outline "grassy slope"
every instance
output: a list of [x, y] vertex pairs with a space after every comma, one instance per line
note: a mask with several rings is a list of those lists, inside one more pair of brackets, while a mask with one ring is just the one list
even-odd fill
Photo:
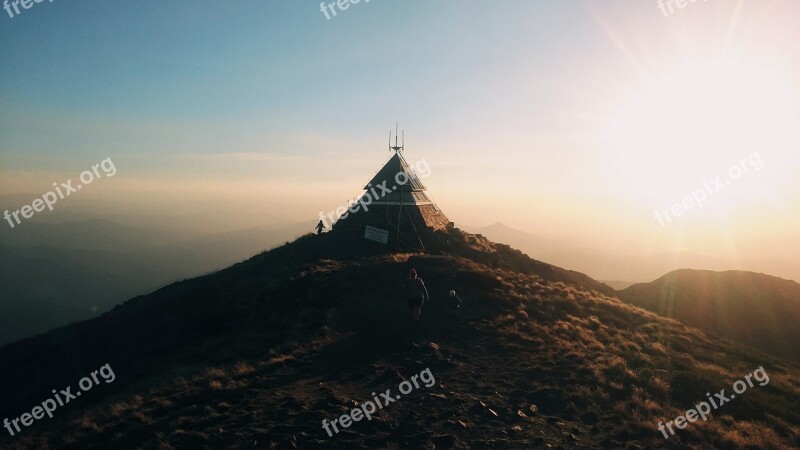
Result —
[[[453, 446], [467, 448], [524, 448], [546, 444], [568, 447], [646, 448], [712, 445], [717, 448], [783, 448], [800, 445], [800, 371], [767, 356], [717, 341], [703, 333], [607, 296], [608, 288], [584, 276], [534, 261], [504, 246], [495, 246], [478, 237], [453, 233], [447, 258], [389, 255], [337, 242], [330, 236], [308, 237], [213, 275], [172, 285], [148, 296], [137, 298], [100, 318], [0, 349], [0, 412], [13, 417], [48, 397], [50, 387], [74, 385], [80, 377], [108, 362], [116, 372], [118, 380], [57, 411], [56, 419], [43, 421], [16, 438], [0, 438], [3, 448], [271, 448], [424, 448]], [[381, 412], [372, 422], [361, 422], [330, 439], [320, 426], [322, 418], [332, 419], [376, 391], [381, 392], [425, 368], [431, 368], [438, 384], [416, 391]], [[679, 415], [711, 391], [716, 392], [762, 365], [771, 377], [768, 386], [753, 388], [717, 412], [707, 423], [694, 423], [666, 442], [653, 424]], [[398, 283], [413, 264], [431, 288], [432, 301], [425, 307], [425, 334], [436, 346], [409, 347], [404, 306], [398, 298]], [[442, 303], [448, 289], [456, 289], [466, 302], [463, 317], [450, 316]]]
[[670, 273], [650, 283], [637, 284], [619, 292], [619, 297], [634, 305], [678, 319], [709, 333], [741, 343], [784, 358], [800, 361], [800, 330], [797, 326], [800, 321], [800, 283], [767, 275], [738, 271], [715, 272], [703, 270], [679, 270]]

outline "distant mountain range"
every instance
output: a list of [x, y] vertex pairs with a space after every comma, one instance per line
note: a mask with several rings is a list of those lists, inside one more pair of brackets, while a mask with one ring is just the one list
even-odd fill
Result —
[[0, 345], [76, 321], [93, 317], [134, 296], [148, 292], [174, 281], [220, 269], [261, 251], [291, 240], [313, 228], [313, 222], [280, 225], [186, 238], [184, 232], [173, 228], [135, 227], [104, 220], [88, 220], [62, 223], [26, 223], [13, 229], [0, 226], [0, 284], [5, 288], [0, 300]]
[[727, 270], [739, 270], [766, 273], [788, 279], [800, 281], [800, 266], [785, 261], [764, 259], [758, 260], [729, 260], [717, 258], [689, 251], [675, 252], [666, 252], [653, 255], [643, 256], [624, 251], [612, 252], [577, 246], [561, 238], [545, 237], [510, 228], [499, 222], [487, 227], [467, 227], [469, 231], [481, 234], [494, 241], [508, 244], [519, 249], [534, 258], [585, 273], [598, 280], [616, 280], [609, 282], [616, 288], [623, 288], [635, 283], [649, 281], [675, 270], [687, 268], [718, 271]]
[[710, 334], [729, 339], [780, 357], [800, 361], [800, 283], [767, 275], [737, 271], [715, 272], [704, 270], [679, 270], [667, 274], [652, 282], [633, 285], [619, 292], [618, 296], [629, 303], [685, 322]]

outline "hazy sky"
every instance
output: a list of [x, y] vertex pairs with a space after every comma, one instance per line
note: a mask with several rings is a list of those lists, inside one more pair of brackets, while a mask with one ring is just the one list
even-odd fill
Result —
[[[570, 236], [581, 245], [655, 252], [684, 249], [721, 256], [777, 258], [800, 264], [800, 218], [798, 213], [800, 162], [800, 2], [700, 0], [664, 14], [655, 0], [585, 1], [501, 1], [363, 0], [327, 21], [317, 1], [187, 1], [58, 0], [39, 3], [11, 18], [0, 9], [0, 195], [36, 196], [110, 156], [119, 172], [64, 201], [49, 217], [79, 206], [93, 213], [177, 214], [208, 213], [227, 228], [243, 228], [261, 220], [311, 220], [351, 199], [388, 157], [388, 132], [398, 120], [406, 135], [406, 159], [427, 159], [432, 173], [425, 181], [433, 197], [456, 224], [485, 225], [498, 221], [537, 234]], [[698, 189], [708, 197], [667, 220], [655, 218]], [[726, 187], [718, 192], [710, 182], [719, 176]], [[734, 180], [728, 169], [737, 164], [742, 171]]]

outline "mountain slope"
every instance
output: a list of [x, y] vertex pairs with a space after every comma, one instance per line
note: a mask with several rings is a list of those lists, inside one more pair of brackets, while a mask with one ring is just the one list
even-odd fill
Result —
[[709, 333], [741, 343], [781, 357], [800, 361], [800, 330], [797, 326], [800, 321], [800, 284], [768, 275], [736, 271], [716, 272], [685, 269], [672, 272], [650, 283], [636, 284], [619, 292], [620, 298], [632, 304], [685, 322]]
[[[341, 241], [334, 235], [308, 236], [212, 275], [174, 284], [121, 305], [100, 317], [0, 348], [0, 414], [14, 418], [48, 397], [52, 387], [75, 385], [79, 379], [107, 362], [115, 371], [116, 381], [92, 390], [18, 436], [0, 438], [2, 448], [349, 448], [524, 448], [547, 445], [569, 448], [681, 448], [702, 443], [719, 448], [784, 448], [800, 444], [798, 367], [707, 337], [703, 333], [610, 297], [611, 288], [580, 274], [535, 261], [507, 247], [453, 229], [430, 255], [387, 253], [382, 246], [368, 241]], [[704, 423], [698, 423], [665, 441], [655, 424], [681, 414], [711, 391], [717, 391], [762, 365], [771, 376], [769, 385], [754, 388]], [[398, 383], [429, 368], [437, 383], [414, 391], [379, 411], [371, 422], [362, 421], [331, 437], [321, 428], [322, 419], [332, 420], [386, 388], [397, 393]], [[430, 290], [422, 325], [428, 344], [409, 346], [406, 305], [399, 299], [399, 285], [410, 267], [416, 267]], [[444, 305], [448, 289], [456, 289], [464, 301], [463, 314], [455, 315]]]
[[250, 256], [256, 251], [278, 245], [301, 234], [298, 230], [313, 229], [313, 223], [277, 225], [197, 237], [187, 240], [186, 235], [169, 228], [145, 228], [120, 225], [103, 219], [55, 224], [26, 223], [24, 228], [0, 230], [0, 285], [5, 286], [0, 301], [0, 346], [7, 343], [77, 321], [93, 317], [136, 295], [144, 293], [170, 282], [220, 269]]
[[657, 253], [644, 252], [631, 248], [618, 248], [609, 245], [603, 248], [592, 248], [579, 246], [566, 237], [556, 238], [532, 234], [511, 228], [498, 222], [490, 226], [470, 229], [469, 231], [479, 233], [494, 241], [508, 244], [532, 256], [560, 266], [574, 269], [601, 280], [632, 280], [637, 281], [650, 280], [676, 269], [691, 268], [717, 270], [738, 270], [768, 273], [789, 279], [800, 280], [800, 266], [777, 259], [744, 259], [722, 258], [685, 250]]

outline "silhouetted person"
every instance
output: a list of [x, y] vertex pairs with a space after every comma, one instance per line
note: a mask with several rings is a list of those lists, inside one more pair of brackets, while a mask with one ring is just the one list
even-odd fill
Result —
[[426, 300], [429, 300], [429, 296], [423, 280], [417, 277], [417, 273], [415, 269], [411, 268], [408, 279], [404, 282], [404, 296], [410, 309], [411, 318], [415, 330], [419, 330], [419, 322], [421, 315], [421, 310], [422, 306]]
[[461, 305], [462, 301], [461, 300], [454, 290], [450, 290], [449, 293], [449, 304], [452, 310], [454, 310], [457, 314], [460, 310]]
[[325, 229], [325, 225], [323, 223], [321, 219], [318, 224], [316, 226], [317, 233], [318, 235], [321, 234], [322, 230]]

